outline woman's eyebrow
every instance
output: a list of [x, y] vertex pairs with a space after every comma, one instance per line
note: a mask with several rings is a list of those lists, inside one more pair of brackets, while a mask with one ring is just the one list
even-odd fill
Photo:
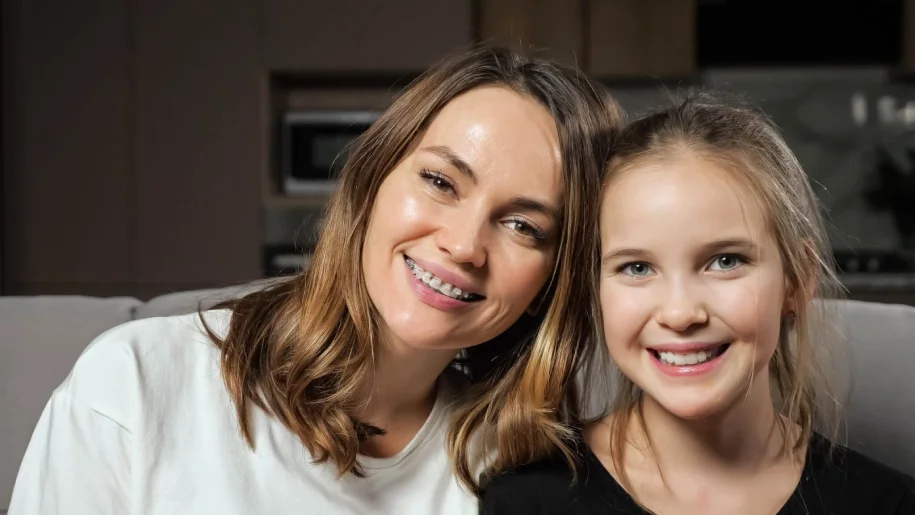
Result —
[[477, 178], [472, 167], [449, 147], [444, 145], [435, 145], [421, 148], [420, 150], [432, 153], [448, 162], [462, 174], [471, 180], [475, 184], [477, 184]]

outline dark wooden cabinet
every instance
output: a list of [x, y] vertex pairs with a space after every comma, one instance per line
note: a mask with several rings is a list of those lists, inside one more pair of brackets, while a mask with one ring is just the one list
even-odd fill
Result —
[[89, 0], [78, 2], [56, 2], [53, 9], [40, 2], [3, 2], [3, 161], [2, 236], [4, 294], [63, 293], [106, 295], [125, 292], [131, 281], [130, 243], [132, 238], [131, 185], [131, 90], [128, 9], [125, 0]]
[[473, 31], [470, 0], [336, 0], [332, 1], [266, 0], [264, 4], [264, 49], [267, 69], [275, 71], [316, 72], [415, 72], [423, 70], [446, 54], [471, 44]]
[[910, 76], [915, 76], [915, 0], [904, 0], [903, 5], [903, 18], [902, 22], [903, 26], [900, 72], [905, 75]]
[[218, 2], [189, 2], [182, 0], [138, 0], [134, 8], [134, 97], [132, 154], [134, 166], [133, 191], [135, 214], [131, 245], [137, 295], [146, 296], [171, 291], [235, 283], [260, 277], [260, 212], [262, 171], [267, 161], [266, 74], [260, 61], [257, 0], [222, 0]]
[[607, 79], [658, 77], [662, 79], [688, 77], [696, 72], [695, 39], [696, 0], [626, 0], [575, 2], [560, 0], [488, 0], [481, 3], [480, 39], [524, 51], [533, 51], [538, 54], [579, 68], [600, 78]]
[[659, 78], [663, 79], [689, 77], [696, 72], [695, 32], [696, 18], [696, 0], [614, 0], [588, 2], [588, 38], [589, 72], [601, 78]]
[[134, 0], [91, 0], [75, 3], [56, 3], [52, 9], [29, 2], [4, 2], [3, 175], [3, 294], [66, 294], [150, 296], [170, 291], [250, 280], [260, 276], [261, 171], [266, 165], [265, 76], [260, 53], [259, 4], [256, 0], [201, 2]]
[[447, 53], [469, 45], [474, 34], [470, 1], [435, 0], [357, 1], [229, 0], [219, 1], [89, 0], [40, 6], [32, 2], [3, 2], [4, 119], [2, 205], [3, 293], [121, 295], [147, 297], [171, 291], [230, 284], [261, 276], [261, 246], [264, 242], [264, 218], [273, 207], [268, 189], [271, 142], [270, 78], [282, 72], [357, 75], [418, 73]]
[[584, 2], [557, 0], [482, 0], [480, 4], [479, 25], [479, 37], [481, 41], [510, 48], [516, 51], [530, 53], [583, 69], [587, 69], [585, 19], [583, 10]]

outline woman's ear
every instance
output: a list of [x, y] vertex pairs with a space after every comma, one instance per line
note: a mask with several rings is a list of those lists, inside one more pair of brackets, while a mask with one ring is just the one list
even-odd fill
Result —
[[525, 312], [531, 316], [537, 316], [541, 312], [543, 305], [551, 302], [551, 296], [545, 286], [535, 297]]
[[531, 316], [535, 316], [539, 313], [541, 306], [542, 300], [542, 296], [538, 295], [532, 302], [528, 307], [525, 312]]

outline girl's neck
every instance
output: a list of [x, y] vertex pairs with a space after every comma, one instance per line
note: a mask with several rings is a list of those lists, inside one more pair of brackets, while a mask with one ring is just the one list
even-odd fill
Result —
[[662, 471], [691, 470], [714, 476], [726, 477], [734, 474], [758, 472], [785, 458], [782, 452], [786, 435], [779, 429], [786, 426], [793, 434], [794, 428], [792, 424], [779, 424], [769, 388], [768, 378], [764, 374], [755, 380], [750, 391], [727, 410], [700, 420], [688, 420], [680, 418], [665, 409], [653, 399], [646, 395], [642, 404], [642, 411], [650, 440], [646, 440], [638, 419], [633, 417], [629, 433], [639, 442], [650, 445], [650, 458]]
[[787, 501], [796, 489], [802, 472], [806, 451], [796, 454], [783, 452], [785, 437], [791, 442], [799, 429], [776, 414], [767, 380], [755, 382], [754, 389], [725, 412], [699, 420], [685, 420], [675, 416], [646, 395], [641, 405], [645, 425], [648, 429], [647, 440], [638, 416], [629, 418], [622, 462], [623, 471], [617, 470], [608, 445], [614, 414], [602, 423], [589, 426], [586, 436], [602, 463], [639, 503], [655, 513], [775, 513]]

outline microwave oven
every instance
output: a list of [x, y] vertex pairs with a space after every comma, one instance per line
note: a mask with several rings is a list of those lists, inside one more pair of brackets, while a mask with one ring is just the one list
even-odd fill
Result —
[[298, 195], [330, 194], [335, 190], [339, 173], [347, 159], [347, 152], [354, 140], [368, 129], [380, 115], [380, 111], [364, 110], [310, 110], [286, 112], [283, 116], [281, 126], [280, 149], [280, 186], [283, 194]]

